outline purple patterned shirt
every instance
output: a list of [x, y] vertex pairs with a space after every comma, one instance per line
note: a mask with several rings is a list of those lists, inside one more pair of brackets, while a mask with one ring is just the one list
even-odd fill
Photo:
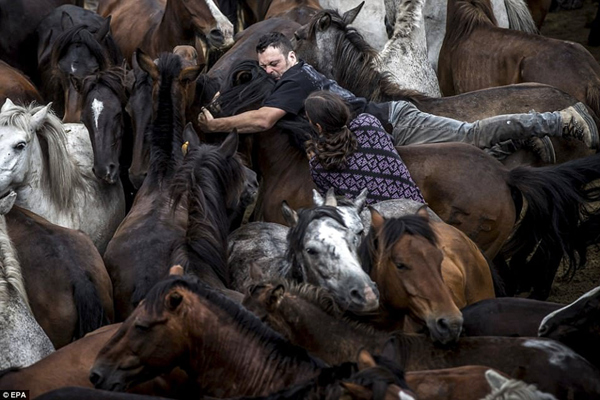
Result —
[[391, 139], [377, 118], [370, 114], [362, 113], [350, 122], [349, 128], [356, 136], [358, 147], [354, 153], [347, 158], [347, 167], [343, 170], [325, 170], [314, 156], [309, 161], [312, 178], [321, 194], [325, 194], [330, 187], [334, 187], [336, 195], [344, 195], [350, 198], [354, 198], [366, 187], [368, 191], [367, 204], [393, 199], [406, 198], [425, 203], [421, 193], [411, 177], [409, 172], [396, 150]]

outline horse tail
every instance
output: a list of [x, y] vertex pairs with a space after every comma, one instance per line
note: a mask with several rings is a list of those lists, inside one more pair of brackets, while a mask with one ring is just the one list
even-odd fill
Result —
[[586, 93], [586, 97], [585, 101], [588, 106], [592, 109], [596, 116], [600, 117], [600, 84], [595, 84], [591, 83], [587, 85]]
[[106, 314], [96, 287], [94, 283], [94, 279], [89, 272], [78, 268], [73, 268], [71, 271], [73, 290], [73, 296], [75, 305], [78, 315], [78, 324], [73, 339], [75, 340], [83, 337], [87, 333], [95, 330], [109, 323], [110, 323]]
[[509, 24], [509, 28], [515, 30], [533, 34], [540, 34], [530, 12], [524, 0], [504, 0], [507, 12]]
[[579, 230], [580, 223], [584, 217], [599, 218], [596, 212], [589, 211], [588, 204], [600, 200], [600, 188], [587, 187], [590, 182], [600, 178], [600, 154], [571, 161], [560, 165], [537, 168], [527, 167], [517, 167], [509, 172], [508, 185], [520, 192], [526, 203], [526, 210], [514, 233], [502, 250], [506, 256], [513, 256], [518, 253], [525, 267], [532, 267], [534, 259], [527, 260], [527, 256], [535, 251], [536, 256], [535, 261], [541, 264], [551, 261], [551, 255], [567, 256], [569, 263], [569, 272], [574, 272], [577, 266], [576, 253], [585, 252], [577, 242], [576, 235]]

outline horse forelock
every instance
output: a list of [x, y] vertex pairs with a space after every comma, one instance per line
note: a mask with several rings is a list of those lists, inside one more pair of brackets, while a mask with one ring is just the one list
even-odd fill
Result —
[[93, 34], [89, 30], [89, 26], [85, 25], [79, 25], [61, 33], [57, 38], [52, 48], [51, 57], [51, 68], [56, 70], [60, 58], [64, 56], [70, 45], [80, 43], [86, 46], [98, 62], [99, 68], [100, 70], [105, 69], [110, 61], [102, 45], [98, 42]]
[[114, 66], [106, 70], [101, 71], [98, 73], [84, 78], [80, 94], [80, 101], [83, 101], [89, 94], [92, 91], [99, 86], [106, 86], [114, 95], [118, 97], [121, 104], [124, 107], [128, 100], [127, 96], [125, 92], [125, 88], [123, 80], [124, 76], [124, 69], [118, 66]]
[[[324, 363], [311, 357], [305, 349], [293, 345], [265, 324], [257, 317], [240, 304], [236, 303], [220, 292], [201, 281], [195, 276], [186, 274], [182, 276], [172, 276], [156, 284], [147, 295], [143, 307], [150, 313], [154, 315], [161, 315], [165, 309], [165, 298], [170, 291], [179, 288], [187, 290], [197, 296], [202, 304], [214, 311], [221, 311], [239, 328], [239, 332], [245, 335], [257, 338], [265, 347], [273, 349], [275, 353], [284, 354], [291, 358], [302, 359], [322, 368]], [[199, 316], [200, 312], [192, 315]]]
[[446, 36], [445, 40], [452, 46], [468, 37], [474, 29], [483, 26], [498, 26], [489, 0], [476, 0], [464, 1], [460, 0], [456, 2], [454, 12], [449, 15], [448, 27], [446, 31]]
[[21, 268], [17, 258], [17, 253], [9, 237], [4, 215], [0, 215], [0, 313], [4, 309], [11, 296], [11, 286], [22, 299], [28, 309], [30, 307], [26, 290], [24, 284]]
[[[71, 209], [76, 205], [77, 200], [75, 196], [78, 190], [86, 188], [79, 168], [72, 160], [66, 146], [67, 138], [61, 121], [54, 115], [52, 111], [48, 109], [48, 114], [41, 128], [35, 132], [39, 138], [47, 143], [47, 156], [45, 160], [40, 162], [47, 166], [40, 179], [42, 187], [52, 200], [62, 208]], [[25, 107], [16, 105], [0, 115], [0, 126], [11, 126], [26, 133], [26, 142], [31, 142], [33, 138], [33, 131], [31, 127], [31, 117], [45, 106], [38, 106], [33, 103]]]

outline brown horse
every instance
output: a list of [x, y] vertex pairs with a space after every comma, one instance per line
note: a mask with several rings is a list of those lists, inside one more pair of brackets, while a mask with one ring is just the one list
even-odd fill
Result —
[[[375, 102], [398, 100], [406, 100], [415, 104], [421, 111], [469, 122], [501, 114], [526, 113], [533, 109], [539, 112], [560, 110], [576, 103], [576, 98], [551, 86], [538, 84], [528, 84], [512, 85], [475, 91], [455, 96], [437, 98], [427, 97], [409, 90], [401, 90], [390, 79], [375, 68], [378, 58], [378, 54], [351, 25], [353, 9], [342, 15], [332, 10], [323, 10], [315, 15], [311, 21], [295, 33], [295, 48], [300, 57], [330, 78], [334, 79], [343, 87], [355, 94]], [[557, 155], [557, 163], [595, 153], [582, 143], [560, 139], [553, 139]], [[512, 167], [523, 164], [542, 165], [538, 157], [528, 151], [520, 151], [502, 160], [504, 164]]]
[[208, 51], [212, 49], [219, 49], [233, 44], [233, 27], [231, 23], [220, 11], [213, 0], [188, 1], [178, 0], [100, 0], [97, 13], [105, 17], [112, 15], [111, 28], [116, 41], [126, 59], [131, 60], [132, 55], [136, 48], [140, 48], [154, 58], [164, 51], [171, 51], [176, 45], [190, 45], [194, 46], [203, 62], [208, 59]]
[[206, 395], [224, 397], [265, 395], [315, 377], [326, 364], [312, 357], [303, 349], [292, 345], [259, 321], [240, 305], [233, 302], [190, 275], [171, 277], [155, 285], [140, 305], [134, 311], [100, 352], [90, 372], [90, 379], [96, 388], [122, 391], [133, 385], [150, 379], [177, 366], [181, 366]]
[[239, 2], [240, 10], [245, 28], [249, 28], [256, 23], [270, 18], [277, 17], [284, 18], [304, 25], [317, 11], [322, 9], [319, 1], [315, 0], [246, 0]]
[[527, 0], [527, 5], [530, 11], [532, 17], [538, 30], [540, 30], [547, 15], [550, 10], [552, 1], [550, 0]]
[[82, 232], [58, 226], [25, 209], [15, 206], [6, 216], [10, 237], [17, 251], [31, 308], [36, 319], [51, 340], [55, 348], [59, 348], [112, 321], [114, 317], [113, 308], [112, 285], [101, 257], [90, 238]]
[[5, 100], [9, 98], [14, 102], [21, 105], [29, 104], [34, 101], [39, 103], [43, 102], [41, 96], [37, 89], [34, 85], [23, 73], [0, 60], [0, 104], [4, 104]]
[[[486, 365], [514, 377], [536, 385], [541, 390], [552, 393], [558, 398], [594, 399], [600, 394], [600, 371], [564, 345], [548, 339], [491, 337], [464, 337], [453, 345], [441, 347], [422, 335], [410, 335], [398, 332], [392, 335], [397, 350], [394, 359], [407, 371], [419, 371], [473, 365]], [[363, 347], [376, 355], [388, 342], [389, 334], [343, 318], [331, 297], [323, 289], [302, 285], [296, 288], [279, 283], [258, 285], [251, 289], [244, 300], [244, 305], [294, 344], [304, 347], [312, 354], [331, 364], [336, 364], [353, 359], [356, 349]]]
[[600, 66], [594, 58], [582, 45], [506, 29], [498, 28], [488, 0], [465, 1], [461, 0], [449, 0], [448, 5], [447, 32], [440, 52], [438, 74], [442, 91], [446, 96], [486, 88], [524, 82], [538, 82], [552, 85], [570, 94], [590, 107], [596, 115], [600, 115]]

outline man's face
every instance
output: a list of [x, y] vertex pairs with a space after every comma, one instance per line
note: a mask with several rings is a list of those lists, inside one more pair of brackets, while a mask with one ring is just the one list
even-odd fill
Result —
[[268, 46], [263, 53], [258, 53], [258, 61], [260, 66], [272, 77], [276, 80], [279, 80], [284, 73], [292, 66], [296, 63], [295, 53], [292, 51], [285, 56], [280, 49], [270, 46]]

